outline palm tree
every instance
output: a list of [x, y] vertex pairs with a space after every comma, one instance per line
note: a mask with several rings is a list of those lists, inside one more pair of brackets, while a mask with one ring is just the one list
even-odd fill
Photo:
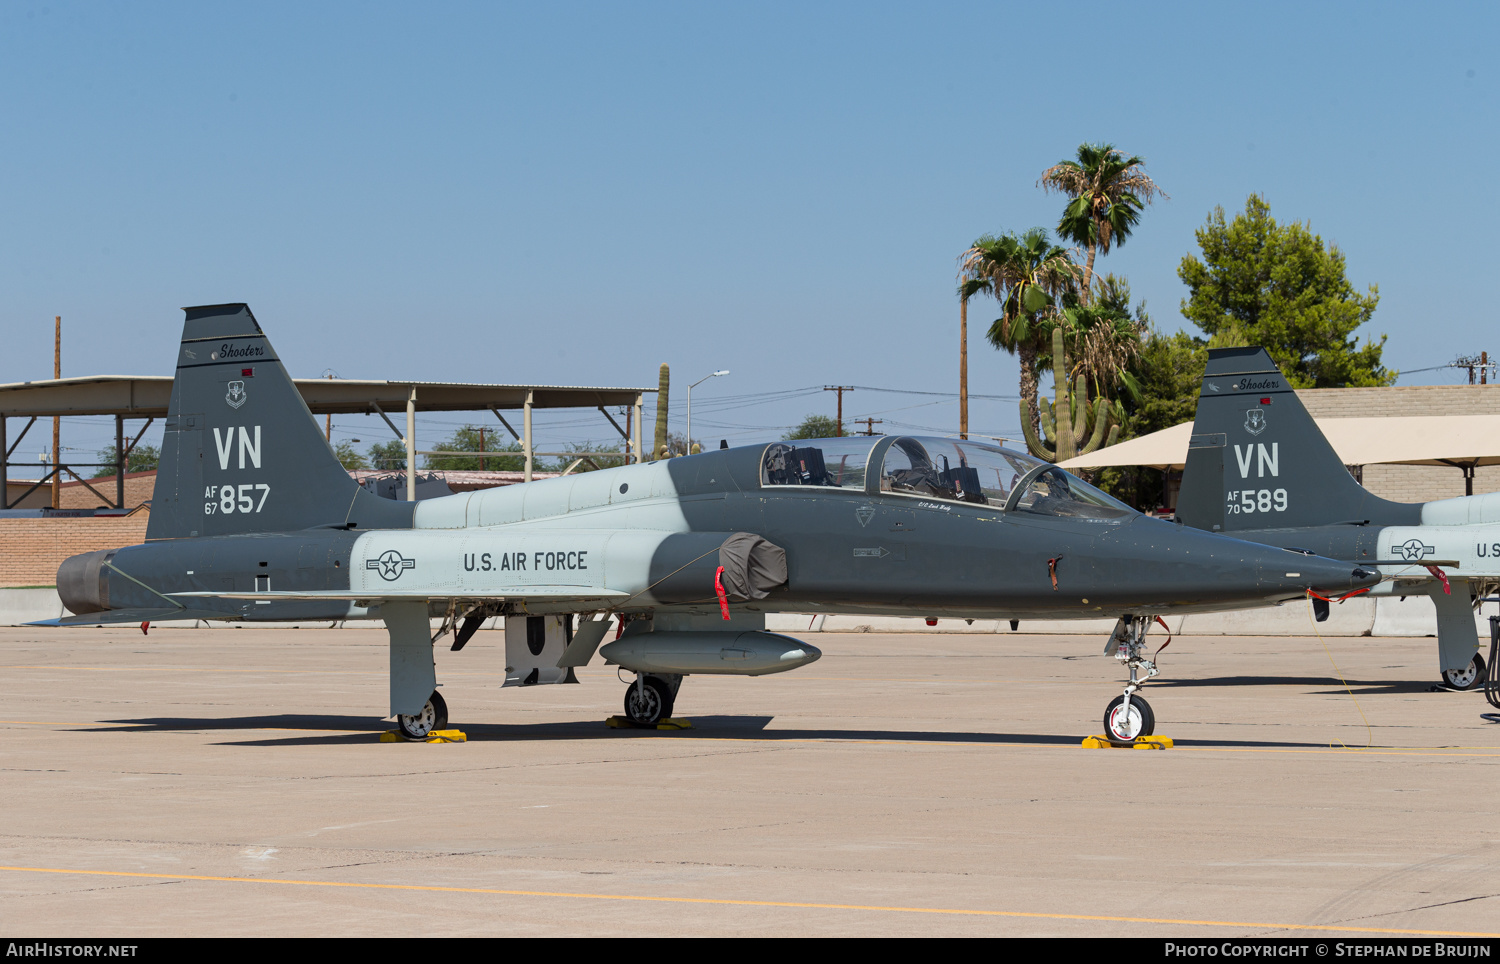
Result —
[[1114, 406], [1118, 419], [1122, 422], [1124, 413], [1118, 401], [1117, 390], [1122, 388], [1139, 401], [1141, 387], [1129, 368], [1139, 355], [1143, 327], [1127, 313], [1121, 313], [1111, 305], [1097, 303], [1089, 305], [1078, 304], [1065, 308], [1060, 319], [1072, 364], [1068, 375], [1075, 378], [1082, 375], [1092, 387], [1094, 398], [1116, 398]]
[[986, 289], [1002, 303], [1002, 313], [986, 334], [994, 346], [1020, 356], [1020, 390], [1034, 426], [1039, 423], [1037, 357], [1049, 341], [1058, 300], [1077, 285], [1078, 269], [1065, 249], [1052, 243], [1045, 230], [1038, 227], [1019, 235], [985, 236], [977, 240], [962, 258], [961, 279], [987, 283]]
[[1082, 301], [1086, 304], [1093, 284], [1095, 259], [1098, 252], [1108, 253], [1113, 246], [1123, 245], [1138, 220], [1143, 208], [1158, 196], [1170, 199], [1142, 169], [1144, 162], [1139, 156], [1126, 157], [1111, 144], [1080, 144], [1076, 161], [1064, 160], [1046, 170], [1037, 184], [1045, 189], [1065, 194], [1071, 198], [1058, 225], [1059, 236], [1086, 249], [1087, 255], [1083, 276]]

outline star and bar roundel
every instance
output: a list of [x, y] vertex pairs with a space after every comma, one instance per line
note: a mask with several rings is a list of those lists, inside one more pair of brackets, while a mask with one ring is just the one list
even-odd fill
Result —
[[405, 570], [415, 569], [416, 564], [415, 560], [403, 557], [397, 550], [388, 549], [376, 558], [366, 560], [365, 567], [369, 570], [377, 570], [382, 579], [389, 581], [393, 581], [399, 578]]

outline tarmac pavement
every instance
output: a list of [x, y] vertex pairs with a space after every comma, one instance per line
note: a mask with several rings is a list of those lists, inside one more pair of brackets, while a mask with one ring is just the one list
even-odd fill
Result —
[[459, 654], [438, 643], [438, 677], [463, 744], [380, 744], [387, 693], [385, 632], [377, 630], [72, 630], [0, 629], [0, 918], [7, 932], [31, 936], [736, 935], [1016, 935], [1304, 938], [1500, 934], [1500, 727], [1482, 722], [1483, 696], [1427, 691], [1437, 672], [1433, 638], [1199, 637], [1176, 640], [1162, 656], [1163, 676], [1145, 689], [1172, 750], [1083, 750], [1124, 677], [1098, 636], [818, 634], [823, 660], [783, 676], [687, 678], [675, 709], [696, 728], [672, 732], [607, 729], [625, 687], [597, 661], [579, 672], [581, 685], [505, 689], [502, 635], [483, 631]]

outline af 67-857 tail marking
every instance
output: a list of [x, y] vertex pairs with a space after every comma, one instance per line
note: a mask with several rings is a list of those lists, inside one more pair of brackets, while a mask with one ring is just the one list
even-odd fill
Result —
[[[207, 486], [205, 492], [205, 515], [213, 515], [216, 511], [222, 514], [245, 513], [259, 513], [264, 506], [271, 487], [264, 483], [247, 483], [238, 485]], [[257, 491], [261, 495], [258, 501], [253, 497]]]

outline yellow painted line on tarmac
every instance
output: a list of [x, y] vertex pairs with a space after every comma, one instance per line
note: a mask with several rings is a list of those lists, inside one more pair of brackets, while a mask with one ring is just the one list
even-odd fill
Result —
[[679, 897], [454, 887], [448, 886], [303, 880], [256, 877], [242, 877], [1, 866], [0, 871], [142, 879], [239, 883], [310, 887], [326, 887], [413, 892], [427, 892], [655, 903], [859, 911], [1009, 918], [1111, 922], [1351, 933], [1479, 938], [1500, 938], [1500, 932], [1494, 933], [1239, 921], [1226, 921], [924, 907]]

